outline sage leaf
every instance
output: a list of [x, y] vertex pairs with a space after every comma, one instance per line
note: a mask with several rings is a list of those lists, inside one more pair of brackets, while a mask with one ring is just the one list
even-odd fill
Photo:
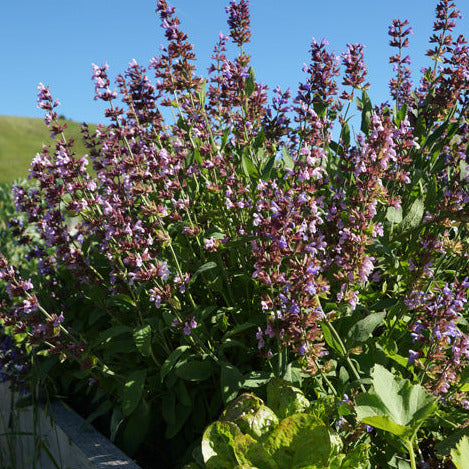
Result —
[[124, 416], [129, 416], [135, 410], [139, 403], [143, 393], [146, 376], [146, 370], [139, 370], [133, 372], [129, 374], [124, 385], [123, 395], [122, 402], [122, 408]]
[[151, 328], [150, 324], [145, 326], [141, 326], [135, 329], [133, 333], [135, 344], [139, 352], [144, 356], [150, 356], [151, 346]]

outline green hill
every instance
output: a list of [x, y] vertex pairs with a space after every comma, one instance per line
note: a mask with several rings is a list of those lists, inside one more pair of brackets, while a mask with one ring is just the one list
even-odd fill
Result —
[[[5, 116], [0, 116], [0, 182], [12, 183], [16, 178], [26, 178], [31, 161], [36, 154], [42, 150], [43, 144], [51, 145], [55, 142], [50, 137], [50, 132], [43, 120], [38, 118], [32, 118]], [[65, 132], [66, 136], [74, 139], [77, 156], [82, 156], [87, 153], [81, 137], [81, 124], [73, 121], [66, 120], [68, 127]]]

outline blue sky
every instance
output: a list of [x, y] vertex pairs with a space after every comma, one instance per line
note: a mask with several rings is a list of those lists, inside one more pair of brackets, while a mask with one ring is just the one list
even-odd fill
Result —
[[[156, 0], [77, 0], [73, 1], [61, 0], [1, 0], [0, 5], [0, 35], [2, 70], [0, 74], [0, 87], [2, 91], [0, 114], [21, 116], [42, 117], [42, 112], [36, 108], [36, 87], [40, 81], [50, 87], [53, 96], [61, 102], [58, 112], [77, 121], [104, 122], [101, 104], [93, 100], [93, 85], [91, 81], [91, 63], [109, 63], [112, 77], [123, 71], [134, 57], [142, 65], [147, 65], [149, 59], [159, 53], [159, 47], [165, 40], [154, 11]], [[365, 59], [369, 70], [370, 94], [374, 102], [388, 100], [388, 83], [392, 75], [392, 67], [388, 62], [388, 57], [392, 52], [389, 46], [388, 27], [394, 18], [408, 19], [414, 29], [409, 50], [416, 74], [427, 61], [425, 55], [432, 26], [436, 0], [291, 0], [287, 2], [278, 0], [251, 0], [251, 17], [252, 41], [245, 49], [252, 57], [257, 79], [274, 88], [278, 85], [295, 89], [305, 75], [301, 70], [303, 63], [308, 61], [308, 51], [312, 37], [329, 40], [330, 49], [341, 55], [348, 42], [365, 44]], [[195, 47], [199, 74], [205, 75], [211, 53], [220, 31], [228, 32], [224, 8], [229, 0], [169, 0], [170, 5], [176, 6], [182, 27]], [[455, 0], [464, 16], [456, 31], [469, 36], [469, 0]]]

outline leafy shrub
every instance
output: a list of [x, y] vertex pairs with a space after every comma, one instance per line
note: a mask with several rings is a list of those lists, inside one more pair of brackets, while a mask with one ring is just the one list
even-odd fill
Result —
[[[467, 418], [468, 361], [469, 349], [467, 318], [468, 262], [468, 50], [462, 37], [451, 37], [459, 11], [447, 0], [438, 2], [429, 58], [435, 63], [424, 70], [418, 87], [413, 87], [405, 51], [410, 31], [406, 21], [394, 20], [389, 32], [396, 54], [390, 58], [397, 71], [389, 86], [394, 103], [373, 106], [368, 95], [363, 46], [350, 43], [341, 58], [327, 50], [327, 43], [313, 41], [305, 79], [293, 99], [290, 91], [275, 89], [269, 105], [265, 85], [258, 83], [244, 48], [250, 38], [248, 1], [231, 1], [227, 8], [230, 36], [220, 36], [207, 79], [194, 75], [194, 54], [173, 10], [162, 0], [156, 6], [169, 44], [150, 63], [149, 72], [134, 61], [116, 81], [118, 91], [112, 90], [106, 65], [92, 67], [97, 98], [108, 103], [109, 125], [82, 129], [89, 156], [77, 159], [49, 89], [40, 84], [38, 102], [56, 142], [32, 160], [29, 184], [13, 187], [19, 216], [11, 221], [12, 233], [38, 267], [31, 270], [19, 260], [13, 269], [6, 257], [0, 257], [3, 324], [22, 336], [33, 354], [35, 375], [49, 379], [54, 389], [89, 408], [89, 420], [99, 419], [111, 438], [131, 454], [150, 455], [173, 467], [186, 463], [207, 425], [217, 419], [224, 406], [244, 391], [255, 391], [261, 398], [266, 383], [274, 376], [293, 382], [338, 425], [345, 445], [357, 442], [370, 444], [370, 463], [380, 467], [403, 467], [403, 458], [412, 457], [410, 446], [384, 434], [378, 424], [372, 439], [363, 425], [356, 425], [353, 409], [357, 393], [365, 396], [380, 364], [411, 384], [418, 383], [438, 399], [438, 410], [410, 440], [423, 461], [434, 464], [449, 456], [436, 447], [463, 429]], [[351, 107], [359, 111], [361, 123], [353, 137], [348, 118]], [[240, 49], [232, 61], [225, 55], [229, 37]], [[165, 123], [162, 108], [172, 112], [175, 122]], [[91, 160], [94, 172], [85, 169]]]

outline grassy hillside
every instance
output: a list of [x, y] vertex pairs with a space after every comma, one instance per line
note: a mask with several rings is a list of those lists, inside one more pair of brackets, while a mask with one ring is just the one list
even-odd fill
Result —
[[[28, 174], [28, 170], [31, 161], [37, 152], [41, 152], [43, 144], [52, 145], [53, 141], [50, 137], [50, 132], [42, 119], [5, 116], [0, 116], [0, 182], [6, 182], [10, 183], [19, 178], [26, 178]], [[68, 126], [65, 132], [67, 137], [73, 138], [75, 142], [75, 150], [79, 157], [87, 153], [82, 141], [80, 128], [81, 124], [77, 122], [70, 121], [66, 121]]]

